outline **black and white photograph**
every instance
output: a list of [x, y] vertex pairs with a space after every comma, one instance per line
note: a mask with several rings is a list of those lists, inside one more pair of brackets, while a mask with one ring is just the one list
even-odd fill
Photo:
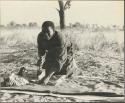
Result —
[[125, 102], [124, 89], [124, 30], [124, 0], [0, 0], [0, 102], [96, 102]]

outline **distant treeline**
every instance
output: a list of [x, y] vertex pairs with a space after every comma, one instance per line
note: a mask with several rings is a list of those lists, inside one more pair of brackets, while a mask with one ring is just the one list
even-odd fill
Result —
[[0, 28], [11, 28], [9, 29], [17, 28], [21, 28], [34, 27], [38, 27], [37, 23], [35, 22], [30, 22], [27, 24], [23, 23], [25, 24], [19, 24], [13, 21], [11, 21], [11, 22], [6, 25], [7, 26], [3, 25], [0, 25]]
[[[124, 24], [123, 26], [113, 25], [109, 25], [105, 26], [97, 24], [82, 24], [78, 22], [77, 22], [73, 24], [72, 23], [68, 24], [70, 25], [66, 27], [69, 28], [82, 28], [84, 30], [99, 31], [106, 30], [107, 31], [114, 30], [118, 30], [123, 31], [124, 29]], [[0, 25], [0, 29], [12, 29], [27, 28], [40, 28], [40, 26], [37, 26], [39, 25], [35, 22], [30, 22], [27, 24], [23, 23], [25, 24], [18, 24], [13, 21], [11, 21], [11, 22], [6, 25], [7, 26], [3, 25]], [[56, 28], [60, 28], [58, 25]]]
[[82, 24], [78, 22], [74, 23], [76, 24], [71, 24], [70, 22], [69, 27], [71, 28], [75, 27], [78, 28], [76, 27], [80, 28], [79, 27], [83, 29], [84, 30], [97, 31], [101, 31], [105, 30], [108, 31], [113, 30], [117, 30], [124, 31], [124, 24], [123, 26], [115, 25], [107, 25], [107, 26], [96, 24]]

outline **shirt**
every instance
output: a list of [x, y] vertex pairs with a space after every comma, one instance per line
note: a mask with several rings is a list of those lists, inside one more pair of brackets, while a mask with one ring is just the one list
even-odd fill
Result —
[[46, 39], [46, 35], [44, 33], [40, 32], [37, 39], [38, 47], [38, 55], [41, 56], [45, 55], [46, 53], [45, 63], [44, 61], [43, 68], [48, 69], [52, 68], [52, 66], [54, 70], [55, 68], [57, 71], [61, 70], [62, 66], [64, 65], [66, 61], [68, 56], [67, 57], [68, 53], [67, 50], [71, 44], [70, 45], [68, 41], [67, 43], [65, 36], [59, 32], [57, 31], [56, 30], [52, 38], [49, 40]]

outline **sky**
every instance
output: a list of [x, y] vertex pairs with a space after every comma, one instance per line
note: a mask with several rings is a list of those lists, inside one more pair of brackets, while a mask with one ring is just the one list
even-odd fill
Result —
[[[66, 17], [66, 25], [69, 25], [69, 23], [74, 23], [76, 22], [93, 24], [108, 25], [116, 24], [117, 25], [124, 25], [124, 2], [122, 1], [72, 1], [71, 3], [71, 7], [65, 11]], [[54, 22], [56, 24], [54, 25], [59, 25], [59, 15], [56, 9], [57, 8], [59, 8], [58, 3], [58, 1], [32, 1], [5, 1], [1, 0], [0, 3], [0, 24], [5, 25], [7, 25], [10, 21], [14, 21], [17, 23], [21, 24], [25, 23], [27, 24], [30, 22], [36, 22], [39, 24], [37, 25], [42, 25], [43, 22], [47, 20], [50, 20]]]

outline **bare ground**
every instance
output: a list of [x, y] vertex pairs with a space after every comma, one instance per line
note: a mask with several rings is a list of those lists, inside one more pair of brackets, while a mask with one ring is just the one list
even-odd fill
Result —
[[[83, 92], [106, 92], [115, 93], [119, 95], [124, 95], [124, 58], [122, 54], [118, 53], [114, 53], [107, 51], [94, 51], [84, 50], [76, 53], [75, 58], [77, 62], [77, 64], [80, 69], [81, 70], [76, 70], [77, 77], [67, 79], [61, 83], [58, 87], [59, 88], [72, 88], [78, 92], [77, 88]], [[34, 64], [36, 63], [37, 59], [37, 49], [33, 49], [29, 48], [25, 49], [20, 49], [23, 48], [18, 46], [16, 47], [7, 48], [3, 49], [3, 47], [0, 51], [0, 74], [1, 82], [3, 77], [11, 74], [11, 72], [17, 72], [21, 66], [25, 67], [29, 70], [36, 70], [37, 68]], [[125, 98], [114, 97], [114, 98], [95, 96], [96, 97], [90, 96], [82, 96], [81, 98], [67, 97], [61, 97], [49, 95], [38, 95], [32, 94], [16, 93], [10, 94], [12, 93], [0, 93], [0, 98], [2, 102], [77, 102], [92, 101], [96, 102], [105, 101], [113, 102], [114, 101], [123, 102]]]

